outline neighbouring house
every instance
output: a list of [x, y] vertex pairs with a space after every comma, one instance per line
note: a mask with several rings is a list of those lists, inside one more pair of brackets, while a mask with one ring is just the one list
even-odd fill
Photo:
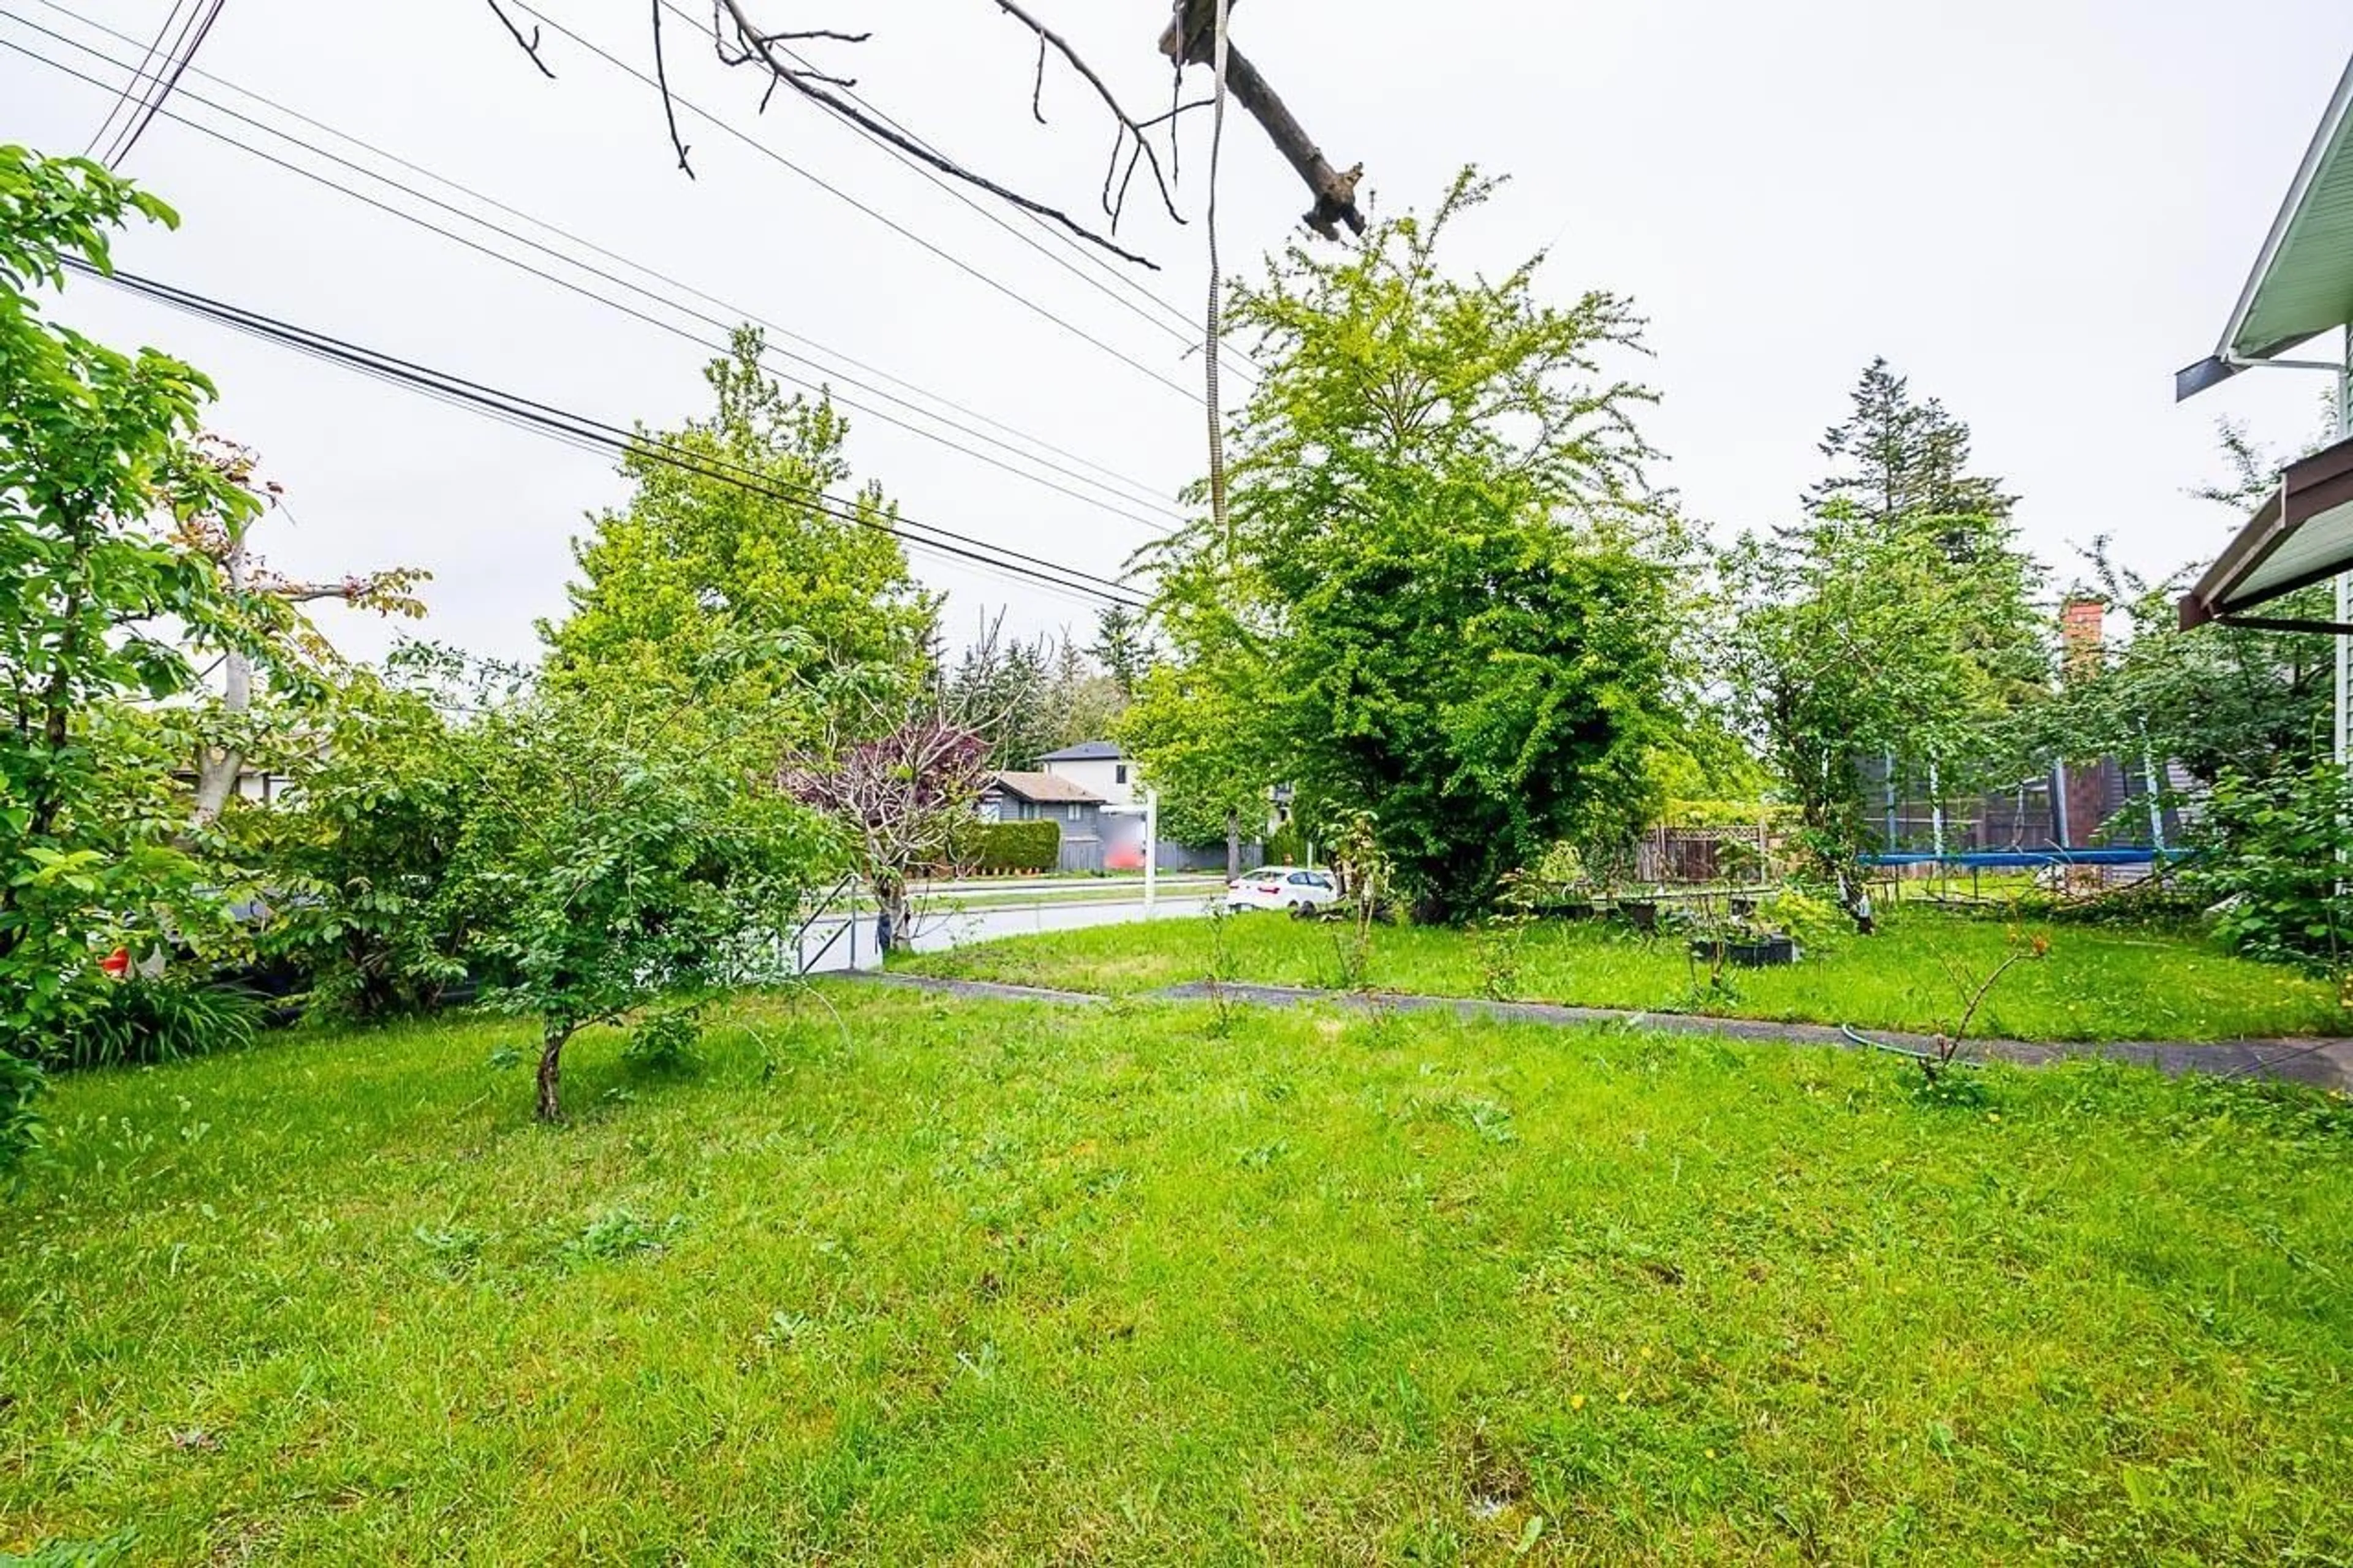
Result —
[[1134, 765], [1117, 742], [1092, 739], [1045, 755], [1039, 759], [1043, 773], [1074, 783], [1094, 794], [1106, 805], [1125, 806], [1136, 804], [1139, 796], [1134, 779]]
[[[1137, 765], [1115, 742], [1086, 741], [1040, 757], [1043, 775], [1000, 774], [1005, 777], [1047, 777], [1081, 788], [1099, 799], [1101, 807], [1092, 825], [1092, 843], [1082, 847], [1075, 863], [1069, 838], [1076, 829], [1066, 823], [1063, 869], [1130, 871], [1143, 868], [1145, 812]], [[1173, 871], [1222, 869], [1227, 862], [1224, 845], [1187, 846], [1162, 839], [1155, 853], [1160, 869]], [[1275, 794], [1266, 831], [1269, 836], [1289, 820], [1291, 791], [1285, 785]], [[1253, 828], [1242, 849], [1246, 865], [1262, 858], [1261, 844]], [[1050, 810], [1027, 815], [1054, 815]]]
[[1060, 828], [1060, 870], [1071, 872], [1104, 870], [1103, 797], [1071, 778], [1045, 772], [1004, 771], [989, 773], [977, 805], [983, 821], [1054, 820]]

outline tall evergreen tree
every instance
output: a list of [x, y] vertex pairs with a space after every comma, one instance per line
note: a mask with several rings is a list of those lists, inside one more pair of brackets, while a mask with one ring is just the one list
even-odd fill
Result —
[[1132, 697], [1155, 659], [1155, 651], [1145, 618], [1115, 604], [1098, 612], [1096, 638], [1088, 650], [1115, 683], [1124, 697]]
[[1955, 520], [1943, 532], [1947, 553], [1957, 560], [1971, 559], [1978, 549], [2003, 542], [1990, 537], [2007, 527], [2017, 498], [2006, 492], [2000, 479], [1970, 473], [1970, 428], [1936, 399], [1915, 400], [1906, 379], [1877, 356], [1857, 380], [1848, 419], [1826, 431], [1819, 448], [1832, 470], [1806, 493], [1807, 511], [1818, 520], [1828, 515], [1833, 503], [1843, 503], [1841, 515], [1858, 523], [1887, 525], [1900, 521], [1936, 516]]
[[[641, 443], [620, 465], [635, 489], [626, 508], [596, 516], [590, 536], [573, 544], [581, 580], [567, 586], [570, 614], [540, 626], [554, 675], [624, 668], [680, 690], [700, 690], [713, 668], [742, 674], [745, 651], [762, 649], [753, 674], [776, 683], [829, 669], [880, 668], [908, 676], [920, 669], [934, 606], [914, 585], [902, 545], [892, 531], [897, 511], [874, 481], [846, 497], [848, 426], [828, 397], [787, 396], [763, 367], [764, 335], [748, 326], [735, 331], [730, 353], [706, 366], [714, 412], [675, 431], [640, 430]], [[682, 468], [656, 455], [656, 446], [709, 468]]]

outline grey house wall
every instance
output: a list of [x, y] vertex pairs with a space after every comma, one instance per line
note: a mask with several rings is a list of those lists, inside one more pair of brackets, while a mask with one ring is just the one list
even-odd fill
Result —
[[[1224, 845], [1195, 847], [1162, 839], [1155, 847], [1155, 865], [1163, 871], [1226, 871], [1227, 856]], [[1245, 872], [1265, 863], [1263, 845], [1246, 841], [1240, 847], [1240, 868]]]
[[1068, 873], [1102, 872], [1105, 855], [1101, 825], [1101, 805], [1090, 803], [1077, 805], [1078, 818], [1071, 819], [1069, 803], [1034, 803], [1007, 794], [998, 800], [1000, 820], [1053, 820], [1061, 830], [1058, 870]]

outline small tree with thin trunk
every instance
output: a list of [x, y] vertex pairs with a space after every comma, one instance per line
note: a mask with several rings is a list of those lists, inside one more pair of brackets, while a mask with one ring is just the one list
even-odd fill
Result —
[[617, 1022], [661, 998], [741, 983], [768, 971], [825, 852], [823, 824], [770, 785], [751, 748], [763, 741], [757, 718], [568, 683], [525, 695], [473, 721], [465, 747], [475, 801], [459, 835], [442, 898], [461, 911], [470, 960], [486, 975], [492, 1005], [537, 1017], [542, 1030], [535, 1110], [543, 1121], [561, 1119], [562, 1052], [580, 1028]]
[[960, 850], [970, 842], [987, 757], [987, 742], [976, 731], [934, 713], [908, 717], [876, 738], [829, 747], [821, 754], [790, 757], [778, 770], [776, 782], [786, 795], [823, 816], [846, 840], [855, 869], [881, 910], [891, 941], [901, 939], [913, 924], [912, 883], [922, 874], [957, 864]]

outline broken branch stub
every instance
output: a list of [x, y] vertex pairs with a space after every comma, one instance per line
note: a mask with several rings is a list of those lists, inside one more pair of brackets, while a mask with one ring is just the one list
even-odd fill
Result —
[[[1335, 170], [1255, 66], [1236, 47], [1228, 36], [1226, 86], [1239, 103], [1255, 118], [1311, 191], [1315, 204], [1302, 218], [1312, 230], [1326, 239], [1338, 239], [1338, 226], [1345, 223], [1352, 233], [1362, 236], [1366, 225], [1355, 195], [1364, 171], [1361, 162], [1344, 172]], [[1159, 39], [1161, 51], [1176, 64], [1215, 64], [1215, 0], [1176, 0], [1171, 20]], [[1229, 26], [1235, 0], [1228, 0]]]

